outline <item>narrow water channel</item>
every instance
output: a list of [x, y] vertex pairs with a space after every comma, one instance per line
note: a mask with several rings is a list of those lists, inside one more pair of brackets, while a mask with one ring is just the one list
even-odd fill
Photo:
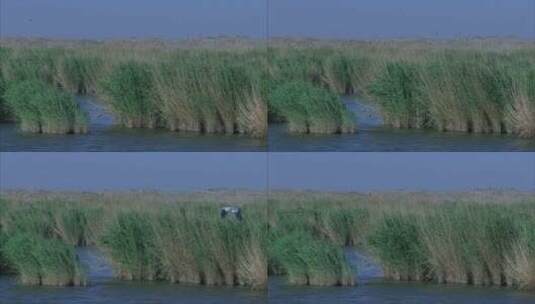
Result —
[[111, 152], [142, 151], [220, 151], [226, 152], [243, 151], [263, 151], [267, 149], [265, 139], [254, 138], [246, 135], [211, 134], [201, 134], [194, 132], [172, 132], [165, 129], [131, 129], [122, 127], [117, 124], [114, 118], [101, 103], [92, 97], [82, 96], [77, 96], [76, 99], [84, 110], [88, 113], [90, 119], [89, 134], [71, 134], [65, 135], [37, 134], [21, 132], [15, 123], [0, 123], [0, 151], [39, 151], [62, 152], [92, 152], [107, 151]]

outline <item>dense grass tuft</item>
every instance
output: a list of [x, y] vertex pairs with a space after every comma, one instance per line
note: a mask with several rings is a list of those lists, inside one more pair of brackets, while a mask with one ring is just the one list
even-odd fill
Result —
[[310, 83], [302, 82], [292, 82], [284, 84], [274, 89], [270, 96], [270, 105], [272, 113], [281, 118], [288, 123], [288, 128], [290, 132], [306, 133], [351, 133], [355, 131], [355, 124], [352, 116], [340, 101], [338, 96], [322, 88], [315, 87]]
[[386, 216], [378, 222], [375, 230], [370, 234], [369, 243], [383, 265], [388, 276], [395, 279], [408, 280], [431, 280], [443, 283], [462, 283], [476, 285], [515, 286], [520, 288], [533, 289], [532, 263], [535, 259], [533, 248], [534, 211], [531, 205], [462, 204], [449, 203], [426, 210], [420, 214], [395, 213]]
[[148, 127], [153, 128], [157, 125], [158, 114], [155, 104], [154, 83], [151, 72], [148, 65], [130, 61], [131, 62], [122, 63], [112, 69], [111, 73], [102, 83], [103, 90], [108, 97], [112, 110], [118, 115], [120, 122], [130, 128], [139, 127]]
[[361, 235], [366, 228], [368, 215], [367, 210], [351, 206], [343, 206], [335, 204], [328, 206], [323, 202], [312, 202], [301, 205], [286, 205], [284, 201], [271, 201], [269, 205], [271, 209], [270, 226], [269, 266], [272, 273], [278, 275], [285, 275], [290, 283], [305, 285], [341, 285], [346, 286], [355, 284], [355, 275], [343, 253], [342, 246], [354, 246], [361, 243]]
[[97, 77], [103, 67], [102, 59], [98, 57], [90, 55], [67, 54], [58, 59], [58, 63], [57, 80], [62, 88], [69, 92], [77, 94], [96, 94], [98, 82]]
[[9, 236], [2, 249], [8, 264], [16, 273], [19, 279], [22, 284], [33, 285], [68, 286], [74, 286], [85, 285], [85, 278], [77, 259], [73, 247], [65, 244], [57, 240], [48, 240], [35, 235], [19, 233], [14, 235]]
[[340, 285], [345, 286], [355, 284], [354, 275], [351, 268], [345, 258], [341, 248], [326, 241], [315, 239], [305, 231], [295, 231], [288, 234], [281, 234], [275, 233], [270, 244], [270, 269], [274, 274], [285, 275], [291, 284], [305, 285], [324, 286]]
[[398, 214], [388, 215], [380, 222], [372, 233], [369, 239], [369, 244], [373, 249], [383, 265], [384, 270], [386, 277], [402, 280], [423, 280], [427, 279], [428, 268], [425, 261], [426, 252], [424, 251], [417, 224], [415, 217], [407, 216], [402, 216]]
[[36, 80], [28, 80], [15, 83], [9, 83], [6, 91], [4, 97], [9, 108], [20, 125], [21, 130], [29, 132], [40, 133], [62, 134], [71, 133], [86, 133], [87, 129], [88, 119], [86, 115], [80, 108], [71, 96]]
[[7, 236], [2, 232], [0, 232], [0, 275], [4, 273], [7, 273], [8, 269], [8, 263], [6, 260], [4, 250], [5, 244], [7, 240]]
[[154, 280], [158, 275], [159, 270], [158, 259], [158, 253], [155, 247], [154, 232], [151, 227], [150, 218], [146, 215], [134, 213], [124, 213], [118, 215], [115, 221], [106, 229], [102, 238], [103, 245], [108, 251], [116, 269], [118, 269], [118, 276], [123, 279], [134, 280]]
[[[245, 133], [260, 137], [265, 135], [267, 126], [267, 108], [264, 98], [262, 79], [264, 77], [259, 55], [251, 52], [248, 57], [242, 54], [233, 54], [226, 52], [213, 52], [201, 51], [197, 53], [185, 51], [177, 51], [169, 58], [160, 63], [156, 70], [156, 86], [160, 102], [162, 118], [168, 129], [180, 131], [199, 131], [207, 133]], [[257, 65], [258, 70], [251, 67]]]

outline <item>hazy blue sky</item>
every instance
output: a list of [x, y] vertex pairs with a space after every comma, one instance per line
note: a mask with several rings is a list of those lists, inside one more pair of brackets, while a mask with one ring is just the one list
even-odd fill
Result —
[[21, 153], [0, 153], [0, 188], [60, 189], [65, 190], [149, 189], [170, 191], [197, 190], [212, 188], [245, 188], [255, 190], [264, 190], [266, 182], [266, 154], [258, 153]]
[[61, 37], [66, 38], [154, 37], [169, 38], [184, 38], [201, 36], [242, 35], [257, 37], [265, 37], [266, 0], [157, 0], [151, 1], [139, 0], [26, 0], [1, 0], [1, 35]]
[[511, 35], [528, 38], [535, 38], [535, 5], [533, 0], [347, 0], [271, 0], [270, 29], [272, 35], [309, 36], [343, 38], [379, 38], [402, 37], [444, 37], [448, 38], [462, 36], [507, 36]]
[[535, 153], [298, 153], [280, 153], [270, 155], [270, 185], [274, 188], [321, 189], [337, 191], [404, 190], [436, 190], [440, 191], [459, 190], [470, 190], [478, 188], [513, 188], [521, 190], [535, 190]]
[[84, 190], [127, 189], [191, 190], [213, 188], [245, 188], [261, 190], [266, 189], [268, 173], [271, 187], [279, 189], [307, 189], [345, 191], [398, 190], [466, 190], [491, 187], [535, 190], [535, 153], [271, 153], [269, 157], [269, 174], [267, 153], [1, 153], [0, 158], [0, 187], [5, 188], [59, 189]]
[[70, 38], [151, 37], [176, 38], [227, 35], [244, 35], [254, 37], [266, 37], [266, 17], [269, 11], [270, 32], [277, 36], [301, 36], [343, 38], [437, 37], [472, 36], [507, 36], [512, 35], [527, 38], [535, 38], [535, 5], [533, 0], [402, 0], [270, 0], [268, 10], [266, 0], [156, 0], [152, 1], [130, 0], [94, 0], [90, 1], [76, 0], [0, 0], [0, 34], [7, 36], [36, 36]]

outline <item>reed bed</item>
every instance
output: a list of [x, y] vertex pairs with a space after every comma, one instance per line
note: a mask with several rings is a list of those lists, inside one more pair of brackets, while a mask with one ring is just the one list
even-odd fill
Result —
[[[38, 80], [52, 87], [56, 87], [71, 94], [83, 94], [94, 95], [103, 100], [122, 125], [132, 128], [166, 128], [173, 131], [186, 131], [206, 133], [245, 134], [263, 138], [267, 131], [267, 117], [265, 57], [257, 49], [232, 51], [226, 50], [204, 49], [191, 50], [176, 48], [155, 47], [149, 49], [135, 48], [129, 52], [122, 46], [109, 46], [96, 43], [86, 47], [58, 47], [34, 46], [30, 47], [12, 46], [1, 50], [6, 56], [0, 63], [2, 79], [15, 85], [26, 80]], [[15, 120], [20, 120], [20, 116], [14, 115]], [[5, 100], [13, 98], [8, 95]]]
[[164, 280], [176, 283], [191, 283], [209, 285], [242, 285], [263, 288], [267, 281], [265, 248], [262, 223], [252, 219], [242, 221], [220, 220], [217, 208], [193, 211], [184, 208], [167, 210], [156, 215], [147, 215], [142, 213], [128, 212], [119, 214], [103, 235], [102, 245], [108, 252], [121, 278], [131, 280]]
[[353, 271], [345, 259], [342, 249], [337, 246], [321, 240], [316, 239], [306, 232], [300, 231], [296, 231], [288, 234], [275, 233], [270, 244], [270, 270], [272, 274], [286, 276], [287, 280], [290, 284], [302, 285], [325, 286], [350, 286], [355, 284]]
[[370, 235], [370, 245], [383, 263], [387, 276], [401, 280], [411, 280], [434, 281], [441, 283], [459, 283], [477, 285], [511, 286], [528, 289], [534, 289], [532, 269], [535, 258], [533, 233], [535, 216], [533, 203], [527, 205], [507, 206], [491, 204], [483, 205], [461, 205], [453, 203], [428, 210], [419, 215], [409, 214], [399, 214], [387, 215], [377, 223], [377, 227]]
[[288, 122], [289, 132], [310, 133], [346, 133], [355, 131], [356, 123], [337, 95], [353, 94], [377, 102], [386, 124], [398, 128], [423, 128], [447, 131], [482, 133], [508, 133], [531, 138], [535, 133], [535, 54], [532, 43], [512, 40], [386, 41], [320, 41], [272, 39], [268, 49], [263, 43], [251, 41], [216, 41], [184, 41], [180, 43], [147, 41], [78, 42], [74, 41], [6, 41], [0, 51], [2, 55], [0, 84], [36, 79], [74, 94], [94, 94], [104, 99], [121, 123], [128, 127], [162, 127], [170, 130], [233, 134], [243, 133], [261, 137], [266, 135], [268, 122]]
[[[5, 261], [6, 270], [17, 274], [21, 283], [64, 286], [86, 284], [74, 251], [75, 246], [95, 246], [105, 253], [119, 278], [126, 280], [152, 280], [209, 285], [245, 286], [261, 289], [266, 287], [267, 271], [265, 206], [260, 204], [245, 204], [243, 208], [244, 220], [224, 219], [219, 218], [219, 202], [175, 202], [166, 200], [152, 201], [139, 198], [133, 202], [123, 195], [122, 199], [83, 200], [83, 195], [77, 196], [79, 200], [65, 201], [38, 196], [22, 200], [9, 193], [1, 205], [3, 211], [0, 215], [1, 240], [0, 259]], [[40, 252], [56, 263], [52, 269], [42, 265], [53, 265], [49, 261], [41, 259]], [[23, 242], [31, 244], [32, 248], [20, 247]], [[18, 245], [22, 250], [16, 251]]]
[[4, 94], [6, 100], [6, 104], [20, 125], [21, 130], [36, 133], [60, 134], [75, 133], [87, 133], [88, 118], [71, 96], [54, 88], [50, 87], [39, 81], [33, 80], [27, 80], [9, 84]]
[[325, 133], [329, 134], [338, 133], [352, 133], [356, 130], [354, 119], [348, 112], [340, 101], [338, 95], [331, 93], [327, 90], [315, 86], [309, 83], [302, 81], [296, 81], [280, 85], [270, 94], [270, 105], [272, 114], [278, 120], [287, 122], [289, 132], [296, 133], [314, 133], [318, 134]]
[[45, 239], [35, 235], [20, 233], [16, 233], [9, 236], [2, 247], [3, 254], [10, 269], [12, 269], [18, 274], [18, 279], [22, 284], [29, 285], [68, 286], [81, 286], [86, 284], [85, 276], [77, 259], [73, 246], [70, 246], [58, 240], [49, 239]]
[[[342, 246], [353, 246], [373, 256], [382, 267], [387, 278], [395, 280], [425, 281], [460, 284], [505, 286], [522, 289], [535, 290], [533, 266], [535, 262], [534, 232], [535, 228], [535, 197], [534, 193], [494, 192], [490, 191], [458, 194], [400, 193], [355, 194], [275, 192], [272, 197], [269, 223], [273, 230], [303, 243], [298, 247], [305, 252], [308, 247], [320, 246], [314, 242], [323, 242], [340, 250]], [[297, 263], [287, 262], [290, 272], [273, 269], [272, 272], [291, 274], [291, 281], [298, 282], [306, 279], [306, 267], [296, 268]], [[280, 246], [281, 254], [293, 253], [297, 257], [303, 254], [283, 241]], [[322, 268], [327, 279], [332, 272]], [[331, 284], [337, 280], [331, 279]]]
[[[535, 290], [535, 193], [492, 190], [466, 193], [375, 193], [271, 192], [268, 205], [255, 203], [264, 198], [263, 194], [228, 191], [176, 195], [153, 192], [127, 193], [91, 193], [3, 192], [0, 202], [0, 271], [17, 273], [23, 282], [34, 284], [73, 285], [86, 283], [73, 251], [76, 246], [96, 246], [106, 253], [118, 277], [127, 280], [153, 280], [210, 285], [240, 285], [266, 289], [268, 274], [285, 276], [289, 283], [298, 285], [345, 286], [357, 284], [357, 279], [343, 252], [344, 247], [350, 246], [373, 256], [382, 267], [387, 278], [394, 280], [427, 281], [438, 283], [503, 286], [529, 290]], [[243, 209], [243, 221], [219, 218], [219, 209], [221, 200], [232, 200]], [[42, 253], [51, 261], [29, 253]], [[20, 247], [17, 242], [40, 248]], [[50, 269], [38, 265], [50, 265]]]
[[534, 70], [535, 56], [534, 48], [522, 44], [518, 46], [477, 48], [406, 44], [402, 42], [393, 43], [361, 43], [333, 44], [319, 47], [303, 46], [274, 48], [272, 73], [275, 80], [303, 80], [336, 94], [353, 94], [376, 102], [380, 108], [386, 124], [398, 128], [425, 128], [443, 131], [453, 131], [477, 133], [510, 133], [525, 137], [533, 136], [535, 120]]
[[364, 230], [368, 215], [367, 210], [360, 208], [344, 208], [338, 205], [330, 207], [324, 202], [318, 202], [290, 207], [285, 207], [286, 201], [270, 201], [270, 218], [269, 225], [270, 233], [269, 262], [270, 272], [275, 275], [284, 275], [290, 284], [322, 286], [350, 286], [356, 284], [354, 271], [346, 259], [342, 250], [342, 246], [354, 246], [361, 242], [359, 234]]

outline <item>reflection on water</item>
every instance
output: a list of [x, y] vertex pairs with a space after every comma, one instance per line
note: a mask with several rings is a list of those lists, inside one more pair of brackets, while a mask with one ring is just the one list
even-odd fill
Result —
[[88, 304], [100, 303], [104, 304], [127, 303], [191, 303], [195, 304], [220, 303], [267, 303], [267, 291], [253, 291], [247, 288], [235, 287], [218, 287], [190, 286], [160, 282], [133, 282], [121, 281], [114, 279], [111, 269], [99, 252], [91, 248], [85, 248], [77, 251], [82, 264], [87, 267], [89, 286], [83, 287], [34, 287], [17, 285], [14, 277], [8, 276], [0, 276], [0, 303], [59, 303]]
[[76, 97], [83, 109], [89, 114], [90, 119], [89, 134], [56, 135], [50, 134], [36, 134], [20, 132], [15, 123], [0, 123], [0, 151], [128, 151], [266, 151], [266, 144], [264, 139], [258, 139], [245, 135], [211, 134], [201, 134], [193, 132], [173, 132], [163, 129], [132, 129], [121, 127], [115, 124], [113, 116], [106, 112], [104, 107], [88, 97]]
[[270, 151], [292, 151], [296, 152], [303, 151], [371, 151], [420, 151], [424, 152], [431, 151], [517, 151], [535, 151], [535, 140], [519, 138], [511, 135], [491, 134], [472, 134], [461, 132], [439, 132], [431, 130], [418, 130], [396, 129], [382, 126], [382, 120], [377, 110], [372, 104], [346, 97], [342, 99], [346, 105], [357, 116], [358, 132], [354, 134], [314, 135], [290, 134], [284, 124], [270, 124], [269, 129], [268, 145]]
[[301, 303], [305, 304], [332, 303], [348, 304], [361, 303], [383, 304], [387, 303], [416, 304], [440, 303], [445, 304], [472, 304], [477, 303], [494, 304], [522, 304], [535, 303], [535, 295], [507, 289], [444, 285], [398, 282], [386, 282], [378, 280], [363, 282], [355, 287], [299, 287], [286, 285], [283, 278], [271, 278], [269, 288], [269, 303], [279, 304], [288, 303]]

